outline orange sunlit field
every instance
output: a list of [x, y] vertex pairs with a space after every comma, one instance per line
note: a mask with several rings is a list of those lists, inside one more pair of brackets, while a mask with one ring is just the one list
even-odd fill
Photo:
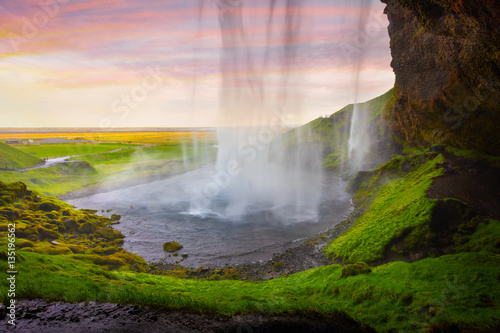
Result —
[[133, 143], [144, 144], [174, 144], [185, 139], [189, 139], [196, 137], [201, 141], [210, 141], [215, 137], [213, 132], [209, 131], [171, 131], [169, 132], [116, 132], [100, 133], [78, 132], [63, 132], [41, 133], [0, 133], [0, 140], [13, 139], [37, 139], [54, 138], [77, 139], [91, 140], [109, 142]]

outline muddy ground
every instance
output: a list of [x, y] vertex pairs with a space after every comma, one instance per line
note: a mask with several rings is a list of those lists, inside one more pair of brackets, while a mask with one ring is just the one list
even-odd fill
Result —
[[120, 332], [126, 333], [141, 332], [153, 333], [158, 332], [236, 332], [240, 333], [277, 332], [289, 333], [298, 332], [375, 332], [372, 328], [359, 324], [347, 315], [340, 313], [335, 315], [310, 317], [296, 316], [267, 316], [263, 314], [253, 314], [241, 316], [216, 316], [186, 313], [175, 311], [164, 311], [131, 305], [122, 305], [90, 302], [86, 303], [74, 303], [48, 302], [43, 300], [21, 301], [17, 310], [17, 324], [13, 326], [8, 325], [6, 319], [2, 318], [0, 322], [0, 332], [33, 333], [38, 332], [42, 333], [46, 332], [55, 333], [80, 332], [91, 333]]

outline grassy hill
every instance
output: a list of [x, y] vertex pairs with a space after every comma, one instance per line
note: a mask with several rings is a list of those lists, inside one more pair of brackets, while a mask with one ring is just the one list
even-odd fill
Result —
[[[307, 141], [311, 143], [315, 143], [322, 142], [324, 157], [323, 164], [326, 169], [341, 173], [348, 171], [350, 167], [348, 159], [348, 146], [351, 133], [351, 124], [353, 117], [354, 104], [350, 104], [326, 118], [318, 118], [296, 129], [290, 131], [284, 134], [285, 141], [291, 148], [301, 142]], [[390, 159], [391, 155], [397, 153], [393, 140], [389, 136], [386, 132], [383, 125], [382, 112], [387, 104], [393, 97], [393, 91], [392, 89], [382, 95], [366, 102], [357, 104], [358, 110], [366, 121], [366, 126], [363, 141], [365, 145], [363, 149], [366, 156], [366, 160], [376, 165], [381, 165]]]
[[34, 156], [21, 151], [13, 147], [3, 143], [0, 143], [0, 168], [4, 168], [19, 169], [30, 167], [36, 164], [41, 162], [42, 160]]

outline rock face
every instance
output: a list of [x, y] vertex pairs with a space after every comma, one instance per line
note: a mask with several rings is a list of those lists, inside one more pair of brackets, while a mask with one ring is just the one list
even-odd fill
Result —
[[423, 146], [433, 143], [445, 143], [465, 149], [474, 149], [492, 154], [500, 154], [500, 132], [497, 127], [500, 120], [498, 109], [500, 102], [500, 48], [500, 2], [493, 0], [380, 0], [387, 5], [385, 12], [390, 22], [389, 31], [393, 60], [391, 64], [396, 75], [395, 97], [387, 107], [385, 115], [392, 133], [412, 146]]

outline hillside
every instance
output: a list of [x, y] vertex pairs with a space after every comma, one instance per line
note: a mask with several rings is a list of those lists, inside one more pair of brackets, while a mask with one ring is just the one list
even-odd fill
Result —
[[[312, 144], [321, 143], [323, 150], [323, 164], [326, 169], [341, 174], [352, 174], [360, 169], [371, 169], [388, 161], [392, 155], [400, 152], [398, 146], [390, 136], [386, 129], [383, 112], [387, 103], [393, 99], [393, 89], [380, 96], [366, 102], [357, 104], [358, 120], [354, 127], [358, 133], [350, 133], [353, 129], [352, 122], [355, 105], [351, 104], [334, 113], [329, 118], [318, 118], [298, 128], [285, 133], [284, 140], [290, 147], [294, 147], [299, 142], [307, 141]], [[352, 135], [360, 135], [359, 141], [363, 142], [362, 147], [358, 147], [358, 154], [363, 155], [359, 166], [353, 166], [349, 160], [349, 140]]]
[[[91, 320], [96, 317], [108, 318], [110, 312], [117, 316], [115, 326], [124, 321], [130, 308], [122, 304], [136, 304], [135, 309], [145, 315], [148, 325], [154, 325], [153, 316], [169, 322], [184, 317], [184, 313], [191, 313], [189, 321], [179, 319], [179, 324], [201, 326], [210, 331], [236, 331], [247, 326], [256, 332], [272, 332], [284, 328], [291, 332], [303, 331], [315, 325], [323, 326], [318, 332], [336, 329], [343, 332], [378, 331], [470, 331], [493, 332], [499, 328], [496, 320], [498, 299], [499, 229], [498, 213], [487, 209], [482, 200], [458, 196], [460, 200], [444, 199], [446, 187], [429, 188], [434, 182], [437, 186], [446, 175], [455, 176], [450, 170], [461, 170], [445, 162], [468, 167], [461, 176], [467, 176], [473, 165], [491, 164], [487, 160], [459, 157], [467, 153], [455, 152], [416, 152], [406, 156], [397, 156], [376, 170], [358, 174], [350, 183], [357, 210], [351, 218], [356, 220], [347, 232], [329, 243], [325, 253], [333, 259], [342, 259], [347, 265], [332, 264], [266, 281], [241, 281], [238, 268], [229, 267], [207, 276], [203, 267], [182, 276], [184, 268], [180, 266], [172, 270], [158, 270], [139, 257], [122, 249], [123, 235], [110, 227], [115, 221], [95, 215], [95, 211], [74, 209], [68, 204], [29, 190], [23, 183], [0, 184], [0, 247], [7, 248], [9, 224], [16, 225], [17, 300], [45, 299], [68, 302], [86, 302], [84, 311], [69, 304], [59, 304], [55, 309], [56, 321], [42, 312], [33, 313], [34, 303], [48, 309], [54, 305], [36, 301], [20, 303], [18, 318], [20, 326], [32, 331], [59, 326], [71, 327], [75, 317], [96, 332], [100, 322]], [[7, 252], [0, 249], [1, 287], [7, 288]], [[173, 319], [165, 316], [173, 310], [178, 312]], [[426, 198], [433, 189], [438, 199]], [[459, 214], [459, 220], [448, 219], [453, 214]], [[476, 191], [469, 182], [467, 191]], [[498, 169], [493, 161], [489, 168]], [[286, 325], [295, 321], [295, 328]], [[329, 238], [322, 234], [318, 239]]]
[[43, 161], [42, 160], [30, 154], [25, 153], [13, 147], [6, 144], [0, 142], [0, 168], [16, 169], [21, 169], [30, 167]]

